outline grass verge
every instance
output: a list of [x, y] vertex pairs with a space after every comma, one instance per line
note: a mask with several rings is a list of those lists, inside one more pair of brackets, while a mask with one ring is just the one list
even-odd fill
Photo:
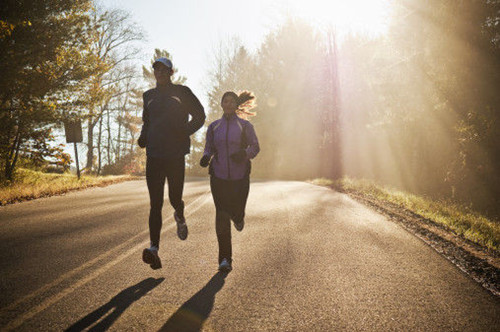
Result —
[[436, 200], [381, 186], [367, 180], [360, 180], [349, 178], [344, 178], [335, 182], [327, 179], [316, 179], [310, 182], [319, 185], [331, 186], [339, 191], [360, 195], [382, 203], [388, 203], [399, 208], [403, 208], [430, 220], [456, 234], [481, 246], [497, 251], [500, 249], [500, 223], [494, 221], [464, 206], [454, 203], [440, 200]]
[[79, 181], [74, 174], [56, 174], [46, 173], [25, 169], [19, 169], [16, 174], [16, 181], [9, 185], [3, 185], [0, 189], [0, 205], [4, 205], [27, 200], [66, 193], [66, 192], [90, 187], [103, 186], [124, 181], [136, 179], [137, 177], [128, 175], [112, 176], [100, 176], [82, 175]]

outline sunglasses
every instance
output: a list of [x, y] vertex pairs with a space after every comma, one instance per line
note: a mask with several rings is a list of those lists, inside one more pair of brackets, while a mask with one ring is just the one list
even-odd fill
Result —
[[165, 72], [167, 73], [171, 71], [171, 68], [164, 66], [155, 66], [154, 69], [155, 72]]

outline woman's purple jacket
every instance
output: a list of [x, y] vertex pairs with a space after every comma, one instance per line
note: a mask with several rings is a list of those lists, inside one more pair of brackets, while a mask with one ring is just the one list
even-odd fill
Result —
[[[208, 128], [206, 136], [206, 142], [204, 151], [204, 155], [212, 156], [211, 165], [212, 175], [218, 178], [228, 180], [237, 180], [242, 179], [248, 175], [250, 170], [250, 164], [249, 160], [255, 157], [259, 153], [260, 149], [256, 134], [252, 124], [248, 121], [240, 118], [234, 114], [228, 116], [224, 115], [219, 119], [211, 123]], [[246, 159], [242, 162], [236, 162], [229, 156], [243, 149], [246, 151]]]

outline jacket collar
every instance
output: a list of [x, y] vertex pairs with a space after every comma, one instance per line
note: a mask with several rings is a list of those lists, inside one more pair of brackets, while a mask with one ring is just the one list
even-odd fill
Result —
[[167, 91], [171, 89], [173, 85], [173, 83], [170, 83], [166, 85], [159, 85], [157, 84], [155, 89], [158, 91]]
[[237, 118], [237, 116], [234, 112], [233, 114], [228, 114], [230, 115], [223, 114], [221, 118], [227, 120], [225, 121], [230, 121]]

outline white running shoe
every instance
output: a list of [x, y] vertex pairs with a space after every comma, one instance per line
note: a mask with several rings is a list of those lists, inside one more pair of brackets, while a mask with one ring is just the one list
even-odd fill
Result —
[[218, 270], [222, 272], [226, 272], [226, 273], [231, 271], [232, 269], [231, 262], [230, 264], [226, 258], [224, 258], [220, 264]]

